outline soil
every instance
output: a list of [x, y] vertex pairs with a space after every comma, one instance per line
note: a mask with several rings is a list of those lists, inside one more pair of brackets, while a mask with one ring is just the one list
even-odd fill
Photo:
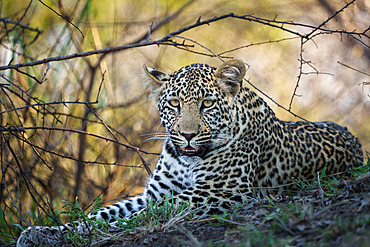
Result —
[[194, 221], [187, 220], [171, 226], [163, 231], [143, 234], [138, 230], [133, 234], [135, 241], [116, 240], [107, 242], [99, 246], [155, 246], [291, 246], [370, 246], [370, 171], [355, 179], [335, 182], [327, 189], [320, 187], [308, 190], [302, 190], [299, 195], [294, 195], [257, 200], [229, 213], [225, 220], [220, 220], [210, 216]]

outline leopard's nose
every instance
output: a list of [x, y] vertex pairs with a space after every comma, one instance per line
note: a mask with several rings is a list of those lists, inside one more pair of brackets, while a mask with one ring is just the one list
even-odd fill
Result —
[[190, 142], [190, 141], [193, 137], [197, 135], [197, 133], [186, 133], [180, 132], [181, 135], [184, 136], [187, 141]]

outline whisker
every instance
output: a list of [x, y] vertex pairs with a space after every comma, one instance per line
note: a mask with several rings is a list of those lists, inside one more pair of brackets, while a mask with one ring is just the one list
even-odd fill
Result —
[[152, 132], [154, 133], [140, 134], [140, 136], [158, 135], [168, 135], [168, 133], [166, 132]]
[[168, 138], [166, 137], [152, 137], [145, 139], [144, 142], [147, 142], [153, 140], [165, 140]]
[[153, 140], [166, 140], [169, 136], [170, 135], [166, 132], [156, 132], [158, 133], [153, 133], [143, 134], [139, 136], [149, 136], [148, 138], [143, 141], [146, 142]]

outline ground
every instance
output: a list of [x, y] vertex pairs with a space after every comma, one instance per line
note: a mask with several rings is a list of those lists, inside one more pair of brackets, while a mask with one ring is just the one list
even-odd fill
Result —
[[370, 171], [347, 179], [323, 179], [310, 183], [302, 183], [300, 191], [291, 195], [279, 196], [273, 196], [263, 199], [255, 200], [248, 204], [235, 209], [223, 216], [204, 216], [194, 220], [185, 215], [169, 219], [159, 220], [156, 224], [149, 220], [147, 224], [140, 227], [136, 227], [133, 231], [114, 235], [115, 240], [102, 241], [98, 246], [104, 247], [111, 246], [117, 247], [122, 246], [369, 246], [370, 240]]

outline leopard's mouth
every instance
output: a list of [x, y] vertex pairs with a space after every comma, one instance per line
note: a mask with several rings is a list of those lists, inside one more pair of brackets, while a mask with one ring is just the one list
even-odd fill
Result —
[[197, 156], [202, 157], [207, 153], [207, 149], [201, 147], [195, 148], [188, 146], [184, 148], [180, 147], [177, 148], [180, 155], [181, 156]]

